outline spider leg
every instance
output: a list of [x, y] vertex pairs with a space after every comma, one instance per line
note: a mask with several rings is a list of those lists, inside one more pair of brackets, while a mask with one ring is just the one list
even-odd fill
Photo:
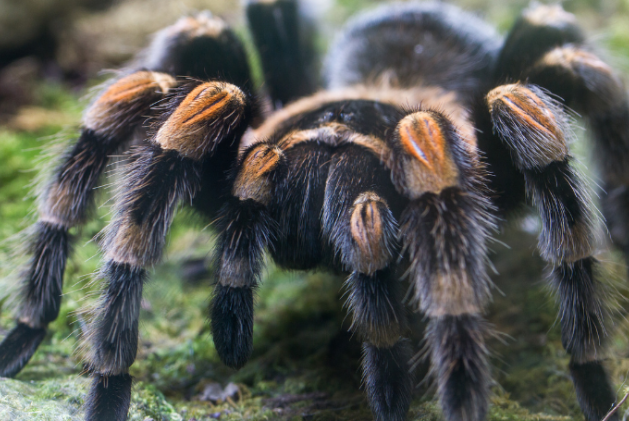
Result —
[[140, 67], [171, 74], [177, 76], [186, 76], [202, 80], [212, 80], [217, 79], [231, 83], [250, 92], [254, 89], [246, 52], [244, 46], [231, 28], [220, 18], [212, 15], [209, 11], [204, 11], [192, 16], [186, 16], [179, 19], [176, 23], [157, 32], [150, 46], [141, 54]]
[[68, 232], [70, 228], [82, 226], [88, 217], [94, 198], [94, 190], [110, 156], [125, 146], [150, 113], [150, 107], [178, 84], [173, 77], [161, 72], [198, 77], [221, 77], [245, 87], [251, 84], [246, 56], [242, 45], [224, 22], [205, 13], [192, 17], [182, 18], [175, 24], [160, 31], [142, 58], [140, 68], [148, 68], [152, 71], [140, 70], [121, 77], [108, 86], [85, 112], [80, 137], [66, 152], [51, 181], [44, 189], [39, 202], [39, 221], [35, 224], [29, 246], [32, 257], [23, 279], [22, 299], [19, 311], [18, 326], [8, 334], [0, 345], [0, 376], [13, 376], [21, 370], [31, 357], [45, 336], [46, 326], [57, 317], [61, 300], [62, 282], [66, 261], [71, 251], [72, 239]]
[[537, 5], [528, 9], [520, 19], [509, 36], [501, 55], [501, 63], [498, 68], [500, 73], [514, 80], [525, 80], [543, 87], [561, 98], [565, 105], [580, 112], [587, 119], [596, 145], [594, 151], [601, 168], [606, 193], [602, 197], [602, 210], [614, 243], [629, 256], [629, 224], [625, 215], [629, 205], [629, 172], [626, 163], [629, 159], [629, 101], [624, 83], [617, 73], [607, 64], [587, 45], [574, 16], [562, 10], [560, 6], [547, 6]]
[[596, 159], [600, 161], [605, 192], [602, 196], [602, 208], [610, 234], [615, 245], [619, 247], [629, 256], [629, 223], [625, 215], [629, 207], [629, 171], [626, 164], [629, 159], [629, 101], [624, 84], [618, 75], [605, 63], [585, 47], [576, 45], [566, 45], [551, 50], [539, 59], [530, 70], [529, 80], [546, 88], [563, 98], [565, 104], [581, 113], [586, 117], [596, 145], [594, 149]]
[[602, 296], [601, 286], [596, 276], [598, 262], [592, 255], [594, 250], [593, 231], [594, 227], [591, 201], [587, 187], [571, 164], [572, 158], [569, 153], [566, 138], [568, 134], [566, 118], [560, 104], [554, 101], [540, 89], [532, 85], [512, 84], [497, 87], [488, 94], [487, 101], [495, 130], [510, 152], [515, 166], [524, 176], [527, 195], [540, 214], [542, 221], [542, 228], [538, 241], [541, 256], [554, 267], [553, 280], [559, 303], [563, 346], [571, 356], [570, 367], [579, 402], [587, 420], [600, 420], [614, 404], [616, 397], [601, 361], [604, 357], [604, 344], [607, 334], [604, 324], [606, 312]]
[[0, 376], [12, 376], [18, 373], [28, 361], [45, 335], [46, 326], [57, 318], [60, 309], [63, 276], [72, 241], [68, 232], [70, 228], [83, 225], [93, 204], [94, 190], [110, 156], [127, 140], [144, 119], [151, 105], [158, 100], [175, 85], [176, 80], [167, 74], [145, 71], [139, 71], [120, 79], [107, 88], [85, 113], [80, 137], [67, 152], [49, 184], [45, 188], [39, 202], [39, 220], [35, 225], [29, 247], [32, 257], [23, 279], [22, 302], [19, 310], [18, 325], [0, 345]]
[[408, 272], [412, 288], [413, 301], [429, 320], [426, 335], [426, 354], [431, 359], [431, 371], [437, 382], [437, 392], [446, 420], [483, 420], [487, 414], [491, 381], [484, 338], [489, 331], [481, 315], [490, 294], [490, 282], [485, 268], [487, 257], [486, 240], [495, 226], [492, 215], [494, 211], [485, 189], [485, 174], [474, 145], [461, 138], [450, 121], [440, 113], [432, 111], [420, 111], [406, 116], [398, 124], [390, 140], [392, 153], [388, 160], [395, 188], [411, 200], [400, 216], [400, 236], [404, 252], [408, 254], [411, 263]]
[[298, 0], [248, 0], [246, 11], [249, 25], [258, 52], [259, 52], [267, 88], [274, 108], [279, 108], [295, 99], [307, 96], [315, 91], [317, 87], [316, 76], [316, 61], [317, 55], [314, 46], [314, 25], [306, 17], [300, 7]]
[[297, 269], [314, 268], [322, 259], [319, 215], [323, 200], [323, 192], [330, 154], [327, 147], [308, 142], [283, 149], [278, 143], [260, 142], [249, 147], [244, 153], [236, 169], [232, 192], [232, 196], [218, 221], [219, 236], [216, 251], [217, 284], [211, 306], [212, 333], [218, 353], [225, 364], [238, 368], [246, 362], [251, 352], [253, 317], [253, 290], [257, 284], [262, 264], [261, 259], [264, 248], [268, 246], [275, 261], [280, 265]]
[[131, 379], [127, 371], [135, 359], [138, 337], [138, 322], [143, 283], [147, 276], [144, 267], [157, 263], [160, 258], [166, 234], [179, 203], [190, 203], [201, 187], [204, 160], [233, 160], [236, 156], [238, 142], [251, 118], [250, 99], [238, 88], [225, 82], [209, 82], [197, 86], [183, 98], [177, 98], [172, 101], [179, 104], [148, 144], [135, 149], [125, 170], [114, 209], [114, 217], [106, 229], [103, 243], [105, 262], [102, 271], [105, 286], [86, 337], [91, 351], [87, 364], [94, 377], [92, 389], [86, 401], [86, 419], [92, 421], [107, 419], [125, 420], [129, 404]]
[[363, 337], [363, 382], [375, 420], [404, 420], [410, 404], [413, 384], [410, 365], [411, 351], [409, 342], [401, 337], [408, 327], [400, 292], [400, 285], [389, 266], [396, 258], [398, 225], [383, 195], [394, 190], [391, 184], [389, 174], [381, 164], [378, 157], [357, 146], [349, 145], [340, 147], [333, 156], [325, 189], [325, 198], [322, 214], [324, 238], [331, 243], [344, 269], [350, 272], [346, 285], [348, 292], [347, 306], [352, 315], [351, 330]]
[[265, 248], [273, 237], [275, 226], [265, 206], [251, 198], [243, 200], [231, 198], [222, 211], [218, 224], [219, 235], [216, 252], [216, 276], [217, 280], [210, 306], [211, 329], [215, 346], [222, 361], [229, 367], [240, 368], [246, 363], [252, 352], [253, 318], [253, 292], [258, 283], [263, 264], [262, 258]]

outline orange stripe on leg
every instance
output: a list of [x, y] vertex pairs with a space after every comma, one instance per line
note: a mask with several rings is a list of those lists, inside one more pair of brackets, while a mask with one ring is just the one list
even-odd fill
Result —
[[491, 91], [486, 98], [491, 113], [496, 106], [505, 106], [509, 108], [515, 118], [519, 119], [524, 124], [526, 124], [549, 137], [557, 139], [558, 141], [563, 142], [564, 138], [563, 134], [554, 115], [538, 96], [529, 89], [522, 85], [518, 84], [510, 84], [501, 86]]
[[516, 153], [516, 160], [521, 168], [543, 167], [555, 161], [562, 161], [569, 153], [564, 131], [567, 124], [565, 115], [559, 106], [539, 88], [530, 87], [517, 83], [497, 87], [488, 93], [486, 100], [495, 126], [502, 138]]
[[84, 127], [99, 132], [107, 132], [120, 123], [116, 117], [122, 113], [125, 118], [129, 110], [141, 103], [146, 102], [147, 108], [156, 100], [160, 98], [177, 84], [176, 79], [168, 74], [146, 71], [140, 71], [124, 77], [109, 86], [87, 110], [84, 117]]
[[402, 163], [398, 177], [401, 182], [401, 187], [409, 197], [415, 198], [428, 191], [437, 193], [447, 187], [457, 185], [459, 173], [450, 153], [448, 136], [452, 136], [454, 132], [448, 133], [440, 120], [443, 116], [431, 111], [420, 111], [404, 117], [399, 123], [396, 130], [398, 140], [407, 158], [400, 161]]
[[155, 140], [162, 148], [176, 150], [182, 155], [196, 160], [201, 158], [212, 148], [216, 141], [221, 141], [216, 137], [225, 136], [240, 120], [244, 114], [247, 101], [244, 93], [234, 85], [222, 82], [209, 82], [198, 86], [190, 92], [159, 130], [156, 135]]

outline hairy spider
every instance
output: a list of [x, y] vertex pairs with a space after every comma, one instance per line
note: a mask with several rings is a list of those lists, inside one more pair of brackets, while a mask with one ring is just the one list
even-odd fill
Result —
[[[615, 244], [629, 250], [625, 213], [628, 208], [629, 104], [621, 79], [588, 47], [574, 17], [557, 6], [534, 6], [526, 10], [503, 41], [485, 22], [444, 3], [409, 3], [382, 7], [353, 19], [329, 51], [324, 72], [326, 90], [316, 92], [311, 39], [304, 36], [295, 0], [249, 1], [246, 14], [261, 58], [272, 114], [255, 101], [246, 57], [241, 43], [221, 20], [206, 14], [184, 18], [159, 33], [138, 68], [125, 72], [105, 88], [84, 114], [82, 134], [66, 155], [41, 197], [30, 269], [26, 272], [18, 323], [0, 345], [0, 375], [13, 376], [25, 365], [43, 339], [47, 325], [58, 316], [63, 274], [71, 243], [67, 230], [85, 223], [96, 184], [111, 155], [139, 137], [143, 141], [131, 149], [119, 187], [113, 219], [104, 232], [103, 296], [86, 338], [91, 350], [87, 363], [94, 380], [86, 404], [87, 420], [125, 420], [133, 381], [127, 372], [137, 352], [139, 307], [148, 266], [158, 263], [172, 217], [180, 203], [189, 204], [214, 223], [218, 234], [214, 265], [216, 281], [210, 312], [214, 344], [225, 365], [240, 368], [252, 352], [253, 293], [259, 281], [265, 249], [281, 267], [296, 269], [324, 268], [347, 273], [348, 303], [353, 331], [363, 339], [364, 386], [376, 420], [404, 420], [409, 407], [413, 385], [407, 323], [398, 279], [404, 273], [410, 286], [410, 303], [428, 319], [425, 344], [442, 409], [448, 421], [485, 419], [491, 384], [485, 341], [488, 330], [482, 315], [490, 294], [486, 243], [499, 215], [507, 216], [527, 199], [540, 213], [539, 252], [553, 269], [551, 283], [557, 291], [563, 345], [571, 356], [570, 370], [582, 410], [589, 421], [600, 420], [617, 399], [603, 366], [606, 314], [593, 251], [594, 212], [587, 188], [573, 164], [569, 149], [571, 133], [565, 107], [577, 109], [588, 119], [608, 191], [602, 203]], [[153, 117], [152, 131], [142, 129], [147, 116]]]

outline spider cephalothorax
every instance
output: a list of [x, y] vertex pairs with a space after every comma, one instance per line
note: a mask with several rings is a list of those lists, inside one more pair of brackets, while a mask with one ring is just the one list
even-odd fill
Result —
[[[538, 251], [553, 269], [552, 283], [558, 292], [563, 345], [572, 356], [570, 368], [580, 404], [588, 421], [600, 420], [616, 400], [602, 364], [606, 315], [593, 252], [594, 213], [587, 187], [572, 164], [569, 148], [571, 131], [564, 107], [578, 109], [589, 119], [610, 194], [603, 201], [614, 240], [623, 248], [628, 237], [625, 223], [629, 110], [624, 87], [612, 70], [587, 48], [573, 16], [554, 6], [535, 6], [525, 11], [504, 42], [481, 20], [443, 3], [389, 5], [352, 20], [330, 51], [325, 68], [326, 91], [315, 93], [310, 42], [299, 31], [297, 5], [291, 0], [249, 2], [248, 15], [261, 58], [273, 112], [265, 116], [254, 100], [244, 50], [225, 23], [206, 14], [185, 18], [160, 34], [144, 60], [145, 69], [128, 72], [107, 87], [86, 112], [81, 137], [68, 153], [42, 196], [30, 270], [26, 274], [18, 324], [0, 346], [0, 375], [14, 375], [24, 366], [42, 340], [47, 324], [57, 317], [64, 267], [71, 243], [67, 230], [84, 222], [97, 180], [111, 154], [127, 145], [133, 136], [145, 136], [144, 142], [131, 150], [121, 179], [112, 221], [104, 233], [103, 299], [85, 338], [91, 350], [87, 365], [95, 380], [86, 406], [88, 420], [125, 420], [132, 383], [127, 371], [136, 357], [139, 309], [146, 266], [158, 263], [174, 210], [182, 203], [191, 205], [214, 222], [218, 233], [214, 264], [216, 281], [210, 312], [214, 343], [221, 358], [229, 367], [243, 367], [252, 352], [253, 300], [266, 249], [280, 266], [292, 269], [324, 268], [346, 272], [351, 329], [363, 339], [364, 384], [374, 416], [379, 420], [404, 420], [412, 397], [411, 355], [400, 274], [406, 273], [411, 305], [428, 319], [425, 342], [442, 407], [447, 420], [483, 420], [487, 414], [490, 380], [485, 338], [489, 330], [482, 317], [490, 293], [486, 243], [499, 215], [507, 215], [526, 199], [538, 209], [542, 222]], [[138, 130], [151, 113], [153, 130]]]

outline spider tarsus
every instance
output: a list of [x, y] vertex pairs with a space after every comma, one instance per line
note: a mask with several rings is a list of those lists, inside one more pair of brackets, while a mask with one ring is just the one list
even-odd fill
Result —
[[211, 329], [214, 342], [218, 355], [227, 366], [238, 369], [245, 365], [251, 355], [253, 346], [253, 287], [231, 287], [218, 284], [215, 287], [210, 307]]
[[363, 382], [375, 420], [380, 421], [405, 421], [412, 397], [413, 383], [413, 377], [411, 373], [409, 363], [412, 352], [408, 340], [400, 340], [391, 347], [378, 347], [368, 342], [363, 343]]
[[479, 315], [461, 315], [457, 316], [447, 316], [431, 319], [426, 331], [426, 341], [430, 350], [431, 368], [437, 383], [439, 400], [447, 421], [477, 421], [484, 420], [487, 414], [489, 401], [491, 381], [487, 359], [488, 352], [484, 343], [484, 338], [487, 333], [487, 326]]
[[46, 335], [46, 328], [33, 328], [23, 323], [18, 323], [16, 327], [11, 330], [0, 344], [0, 377], [14, 377], [28, 362]]
[[86, 421], [126, 421], [131, 399], [132, 377], [128, 374], [124, 374], [105, 376], [94, 372], [92, 382], [92, 386], [84, 404]]
[[[570, 363], [570, 371], [576, 391], [578, 401], [587, 421], [601, 421], [605, 416], [613, 407], [617, 400], [616, 394], [612, 387], [610, 379], [601, 361], [590, 361], [583, 363], [579, 363], [572, 361]], [[619, 421], [619, 414], [615, 413], [607, 421]]]

